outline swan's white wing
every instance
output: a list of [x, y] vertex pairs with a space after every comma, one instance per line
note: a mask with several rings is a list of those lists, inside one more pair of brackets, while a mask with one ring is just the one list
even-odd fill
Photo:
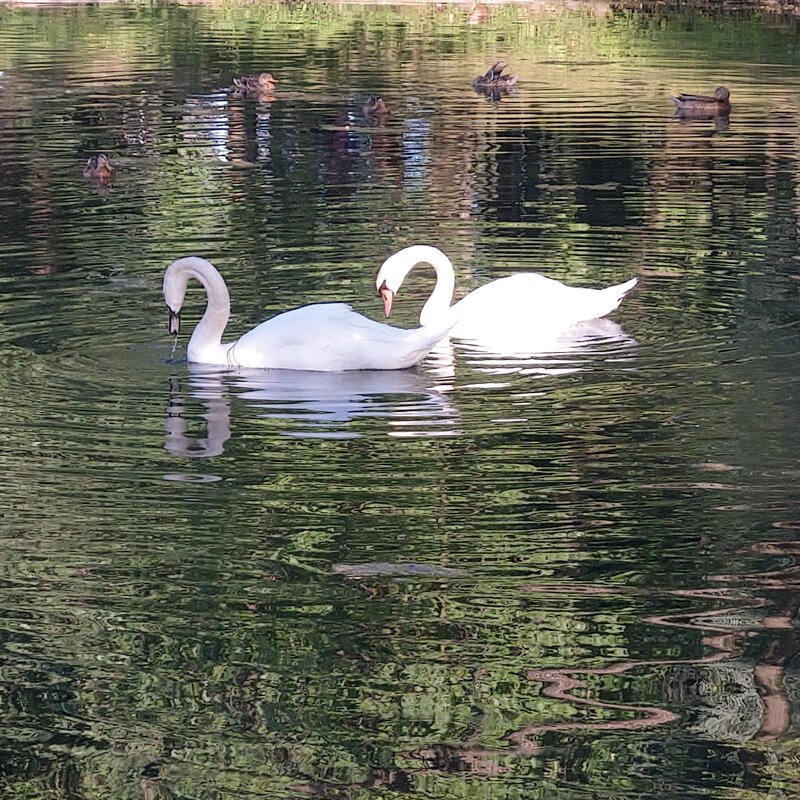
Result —
[[400, 369], [418, 363], [444, 334], [426, 329], [404, 330], [374, 321], [356, 312], [346, 303], [309, 305], [283, 313], [264, 322], [240, 338], [231, 350], [232, 361], [240, 365], [270, 368], [334, 371], [356, 369]]
[[411, 332], [374, 321], [354, 311], [350, 305], [343, 303], [326, 303], [305, 306], [278, 314], [262, 323], [240, 339], [240, 344], [263, 340], [266, 336], [271, 344], [284, 346], [293, 345], [308, 345], [312, 338], [318, 347], [335, 345], [346, 342], [355, 343], [359, 342], [392, 343], [406, 339]]
[[535, 273], [523, 273], [492, 281], [472, 291], [452, 308], [458, 322], [452, 333], [457, 336], [480, 335], [481, 331], [516, 328], [566, 326], [582, 321], [604, 316], [617, 308], [625, 293], [635, 285], [636, 279], [603, 289], [571, 287], [560, 282]]

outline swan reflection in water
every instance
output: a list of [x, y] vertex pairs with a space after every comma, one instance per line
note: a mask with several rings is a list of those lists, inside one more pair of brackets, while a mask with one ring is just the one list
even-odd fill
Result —
[[532, 329], [524, 335], [505, 336], [502, 331], [485, 333], [480, 339], [456, 339], [446, 340], [435, 347], [428, 360], [432, 373], [441, 378], [454, 376], [456, 359], [462, 361], [472, 369], [487, 374], [558, 375], [584, 371], [602, 363], [623, 361], [631, 358], [637, 343], [620, 325], [606, 318], [598, 318], [569, 325]]
[[[386, 419], [388, 426], [387, 435], [397, 437], [460, 436], [457, 412], [443, 393], [448, 387], [437, 388], [430, 376], [410, 370], [386, 371], [315, 372], [288, 370], [238, 370], [234, 372], [211, 366], [188, 364], [188, 394], [202, 404], [204, 412], [190, 411], [185, 390], [177, 377], [170, 378], [170, 395], [166, 411], [166, 450], [173, 454], [191, 457], [212, 457], [222, 454], [231, 434], [230, 414], [233, 399], [242, 400], [257, 411], [258, 417], [275, 420], [279, 434], [304, 438], [356, 438], [362, 435], [352, 424], [367, 419]], [[205, 420], [206, 436], [190, 434], [188, 429], [199, 419]]]
[[207, 436], [203, 437], [188, 434], [189, 421], [192, 416], [182, 392], [181, 381], [173, 375], [169, 380], [170, 392], [166, 410], [165, 427], [166, 436], [165, 449], [172, 454], [190, 457], [211, 457], [221, 455], [224, 451], [224, 446], [230, 437], [230, 403], [220, 377], [218, 381], [209, 381], [207, 385], [199, 385], [196, 381], [190, 380], [193, 385], [192, 394], [204, 405], [205, 411], [201, 416], [206, 422]]
[[[356, 427], [358, 421], [384, 419], [387, 423], [387, 435], [394, 437], [436, 437], [461, 435], [459, 415], [448, 396], [453, 391], [457, 362], [473, 372], [495, 375], [555, 376], [595, 368], [598, 364], [628, 359], [637, 342], [608, 318], [581, 322], [563, 329], [540, 330], [526, 340], [514, 339], [448, 340], [439, 345], [426, 362], [425, 370], [324, 372], [285, 370], [228, 370], [215, 366], [187, 364], [188, 391], [176, 376], [170, 379], [170, 395], [166, 411], [166, 451], [186, 457], [211, 457], [221, 455], [231, 435], [231, 402], [237, 398], [257, 410], [257, 416], [273, 420], [280, 435], [308, 438], [359, 438], [362, 434]], [[207, 435], [189, 432], [203, 419]], [[483, 384], [461, 383], [459, 388], [480, 390]], [[199, 411], [191, 399], [199, 401], [204, 410]]]

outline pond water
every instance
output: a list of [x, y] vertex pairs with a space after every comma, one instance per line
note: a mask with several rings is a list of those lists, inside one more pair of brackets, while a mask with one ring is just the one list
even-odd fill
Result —
[[[631, 12], [606, 6], [148, 4], [0, 8], [0, 465], [0, 782], [3, 798], [201, 798], [284, 797], [587, 798], [788, 797], [800, 776], [799, 580], [800, 295], [800, 41], [796, 23], [747, 10], [730, 15]], [[456, 341], [412, 371], [380, 373], [229, 372], [186, 365], [184, 331], [176, 345], [167, 332], [160, 280], [169, 261], [201, 254], [219, 266], [231, 288], [234, 336], [277, 311], [320, 300], [344, 301], [380, 320], [374, 275], [386, 256], [411, 243], [435, 243], [453, 259], [459, 294], [495, 278], [532, 269], [575, 285], [600, 286], [638, 276], [639, 284], [610, 319], [518, 353]], [[682, 91], [709, 93], [722, 83], [732, 90], [730, 119], [675, 119], [669, 96]], [[434, 276], [420, 267], [406, 281], [391, 322], [412, 328]], [[501, 58], [520, 79], [514, 92], [493, 99], [472, 91], [470, 80]], [[265, 70], [279, 78], [274, 97], [238, 98], [228, 91], [234, 76]], [[109, 184], [83, 179], [86, 158], [102, 150], [117, 169]], [[199, 319], [204, 297], [196, 285], [186, 295], [185, 328]], [[386, 120], [363, 116], [368, 96], [383, 95], [393, 112]]]

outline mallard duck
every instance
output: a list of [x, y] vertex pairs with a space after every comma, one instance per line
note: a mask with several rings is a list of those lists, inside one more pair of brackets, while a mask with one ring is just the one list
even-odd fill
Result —
[[472, 85], [475, 90], [486, 92], [508, 92], [517, 84], [517, 75], [502, 75], [508, 64], [501, 62], [496, 62], [487, 72], [473, 79]]
[[391, 109], [382, 97], [370, 96], [365, 102], [362, 108], [363, 114], [367, 117], [371, 116], [384, 117], [391, 114]]
[[490, 17], [490, 11], [487, 5], [475, 2], [469, 12], [467, 18], [468, 24], [479, 24], [484, 22]]
[[239, 95], [248, 95], [258, 97], [273, 96], [277, 81], [270, 72], [264, 72], [254, 75], [247, 75], [233, 78], [234, 92]]
[[83, 174], [86, 179], [99, 182], [109, 181], [114, 174], [115, 170], [108, 157], [105, 153], [100, 153], [90, 157], [84, 167]]
[[727, 116], [730, 112], [731, 107], [730, 100], [730, 90], [726, 87], [720, 86], [715, 91], [713, 96], [682, 94], [670, 98], [676, 106], [676, 115], [683, 117], [706, 117]]

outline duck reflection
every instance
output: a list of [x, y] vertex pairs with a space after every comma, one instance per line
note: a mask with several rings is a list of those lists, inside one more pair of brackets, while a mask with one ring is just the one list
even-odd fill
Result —
[[[170, 394], [166, 410], [166, 451], [188, 457], [211, 457], [221, 455], [231, 435], [231, 398], [241, 399], [258, 411], [259, 417], [275, 421], [277, 430], [281, 435], [305, 438], [357, 438], [362, 435], [353, 425], [360, 420], [381, 418], [387, 421], [387, 435], [397, 437], [458, 436], [458, 414], [443, 392], [450, 388], [444, 385], [431, 386], [432, 378], [412, 370], [393, 371], [358, 371], [343, 373], [331, 373], [284, 370], [243, 370], [233, 373], [204, 365], [188, 365], [188, 395], [199, 401], [203, 409], [200, 414], [191, 409], [180, 379], [170, 378]], [[206, 427], [205, 435], [189, 434], [190, 425], [197, 420], [203, 420]]]
[[709, 118], [685, 116], [685, 115], [674, 114], [670, 119], [675, 124], [682, 126], [683, 131], [690, 131], [695, 128], [698, 136], [702, 138], [708, 138], [727, 132], [730, 127], [730, 121], [728, 116], [719, 116], [713, 117], [713, 127], [709, 127]]

